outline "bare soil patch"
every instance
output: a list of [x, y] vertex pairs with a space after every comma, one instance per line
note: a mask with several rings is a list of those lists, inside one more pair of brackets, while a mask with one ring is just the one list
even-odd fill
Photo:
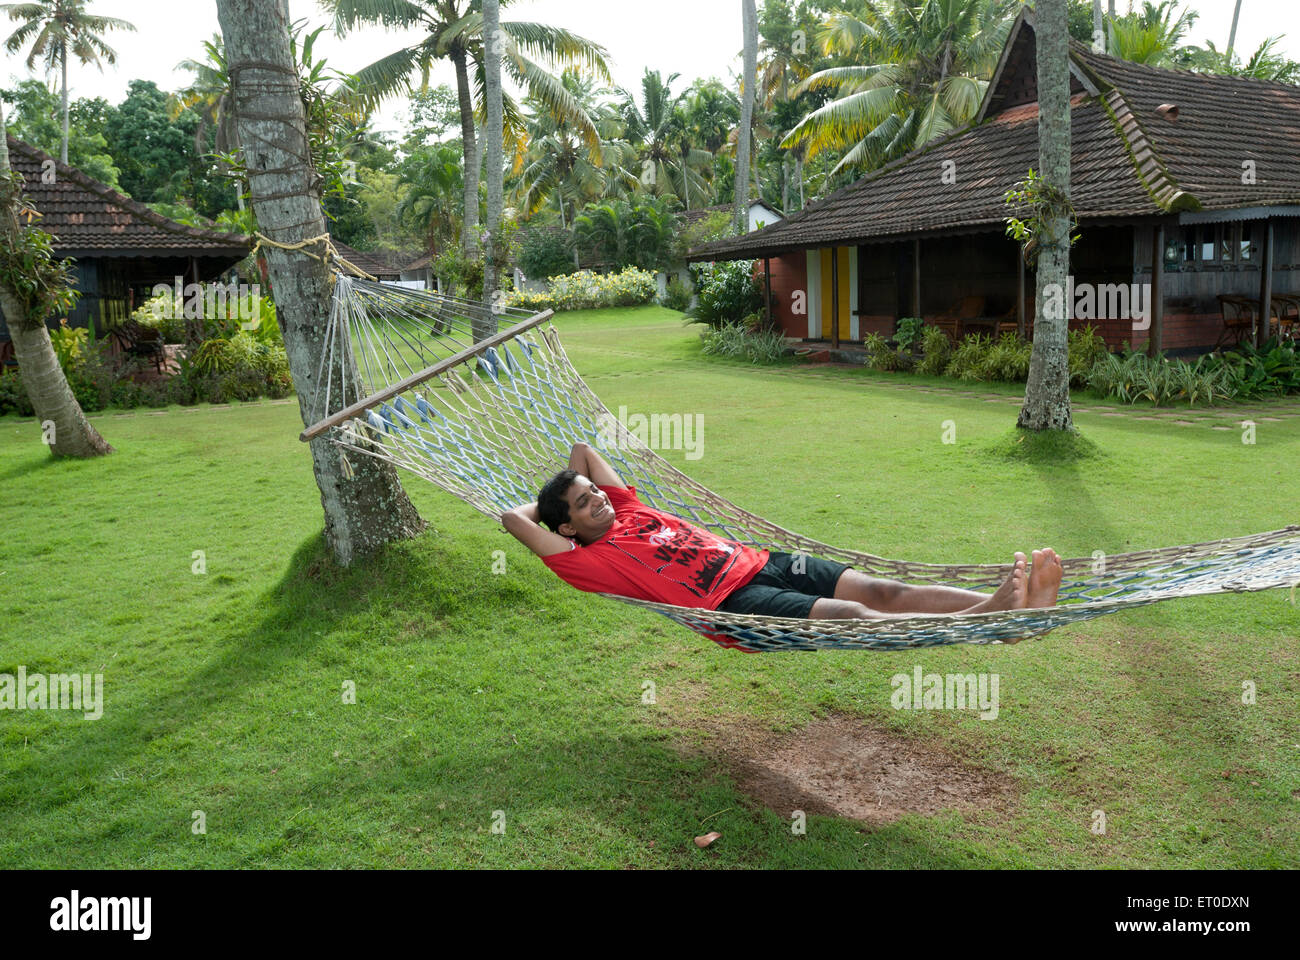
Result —
[[887, 824], [908, 813], [928, 816], [951, 810], [961, 812], [1007, 808], [1017, 794], [1013, 782], [1004, 775], [977, 767], [942, 747], [908, 740], [856, 717], [834, 714], [791, 733], [780, 734], [731, 722], [721, 723], [696, 716], [693, 726], [705, 728], [712, 736], [706, 743], [691, 749], [712, 754], [724, 763], [738, 787], [754, 801], [787, 818], [793, 811], [850, 818], [873, 824]]

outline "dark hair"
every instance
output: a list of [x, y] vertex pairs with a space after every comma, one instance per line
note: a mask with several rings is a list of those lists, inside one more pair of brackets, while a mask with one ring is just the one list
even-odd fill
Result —
[[579, 476], [576, 470], [566, 469], [555, 476], [544, 485], [538, 496], [538, 512], [540, 520], [558, 534], [560, 525], [570, 522], [569, 506], [565, 498], [568, 490]]

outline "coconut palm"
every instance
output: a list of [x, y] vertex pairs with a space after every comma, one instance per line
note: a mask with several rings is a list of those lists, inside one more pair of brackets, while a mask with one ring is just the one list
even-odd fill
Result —
[[[454, 65], [461, 123], [461, 138], [466, 170], [462, 243], [466, 256], [474, 255], [478, 217], [478, 184], [482, 153], [475, 131], [475, 94], [482, 100], [487, 78], [480, 76], [475, 90], [471, 88], [470, 65], [478, 73], [483, 60], [483, 18], [480, 4], [470, 0], [320, 0], [333, 17], [336, 30], [342, 36], [362, 24], [376, 24], [391, 29], [423, 30], [424, 38], [365, 67], [357, 75], [360, 91], [373, 102], [412, 86], [412, 78], [418, 74], [424, 87], [435, 60], [449, 60]], [[502, 68], [511, 79], [558, 116], [568, 119], [594, 144], [599, 138], [589, 119], [570, 96], [559, 78], [534, 60], [539, 57], [558, 65], [570, 65], [587, 69], [606, 82], [611, 82], [605, 48], [566, 29], [531, 22], [502, 21]], [[504, 125], [510, 126], [520, 113], [510, 97], [503, 95]]]
[[426, 241], [427, 250], [436, 254], [448, 243], [454, 243], [458, 235], [460, 222], [460, 206], [463, 184], [462, 158], [460, 149], [455, 144], [437, 144], [416, 149], [402, 164], [399, 182], [408, 188], [398, 209], [398, 216], [404, 222], [420, 230]]
[[712, 154], [693, 143], [682, 93], [675, 96], [670, 88], [679, 75], [675, 73], [664, 79], [658, 71], [646, 69], [642, 79], [642, 101], [639, 105], [630, 93], [623, 91], [622, 112], [626, 127], [626, 139], [636, 147], [640, 183], [644, 190], [657, 196], [674, 196], [685, 205], [690, 198], [704, 198], [708, 189], [704, 174], [712, 165]]
[[597, 130], [598, 141], [594, 148], [568, 120], [554, 118], [539, 102], [524, 100], [530, 114], [526, 121], [527, 148], [516, 189], [516, 201], [524, 216], [531, 217], [553, 202], [558, 210], [562, 226], [571, 224], [576, 210], [587, 203], [634, 193], [640, 186], [635, 171], [636, 149], [624, 140], [624, 121], [616, 106], [602, 99], [610, 91], [596, 88], [594, 81], [570, 69], [563, 72], [561, 79]]
[[877, 166], [922, 145], [973, 119], [1007, 35], [1018, 0], [865, 0], [861, 18], [845, 11], [830, 15], [818, 35], [825, 53], [854, 58], [857, 62], [816, 71], [795, 89], [832, 92], [836, 98], [809, 114], [782, 142], [787, 148], [805, 145], [809, 161], [824, 151], [844, 152], [834, 171], [847, 167], [866, 168]]
[[1111, 55], [1126, 60], [1158, 66], [1170, 66], [1177, 61], [1183, 39], [1200, 16], [1194, 9], [1180, 10], [1178, 0], [1162, 0], [1157, 5], [1145, 0], [1141, 11], [1112, 19], [1111, 34], [1107, 52]]
[[0, 107], [0, 309], [5, 316], [24, 385], [51, 452], [57, 456], [90, 457], [109, 453], [113, 450], [86, 419], [55, 353], [46, 322], [51, 312], [68, 310], [76, 298], [71, 288], [70, 261], [54, 261], [51, 236], [31, 224], [38, 212], [31, 209], [23, 194], [23, 175], [11, 172], [3, 113]]
[[750, 166], [753, 143], [753, 123], [756, 98], [758, 36], [757, 15], [754, 0], [741, 0], [743, 33], [743, 71], [741, 75], [741, 120], [738, 132], [736, 174], [734, 196], [734, 215], [737, 232], [743, 233], [748, 231], [748, 213], [750, 194]]
[[47, 71], [61, 70], [62, 119], [63, 129], [60, 160], [67, 164], [69, 131], [68, 55], [70, 51], [82, 64], [94, 64], [102, 70], [101, 58], [111, 64], [116, 62], [116, 52], [102, 40], [101, 34], [113, 30], [135, 30], [134, 25], [125, 20], [89, 14], [86, 10], [86, 0], [38, 0], [38, 2], [0, 4], [0, 11], [7, 12], [11, 20], [24, 22], [6, 39], [5, 48], [15, 54], [27, 43], [31, 43], [26, 65], [31, 70], [38, 59], [43, 61]]

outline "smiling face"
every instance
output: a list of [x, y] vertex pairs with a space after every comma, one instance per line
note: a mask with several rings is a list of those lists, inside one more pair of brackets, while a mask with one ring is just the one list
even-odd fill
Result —
[[607, 496], [587, 477], [578, 475], [565, 493], [565, 500], [569, 509], [569, 522], [560, 525], [557, 532], [565, 536], [576, 537], [582, 544], [589, 544], [603, 536], [615, 522], [615, 512]]

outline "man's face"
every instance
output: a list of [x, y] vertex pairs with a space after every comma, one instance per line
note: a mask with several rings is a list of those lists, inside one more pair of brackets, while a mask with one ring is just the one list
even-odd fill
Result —
[[587, 477], [579, 475], [566, 491], [565, 498], [569, 508], [570, 521], [560, 526], [558, 532], [565, 536], [575, 537], [584, 544], [593, 542], [605, 534], [614, 523], [615, 513], [607, 496]]

